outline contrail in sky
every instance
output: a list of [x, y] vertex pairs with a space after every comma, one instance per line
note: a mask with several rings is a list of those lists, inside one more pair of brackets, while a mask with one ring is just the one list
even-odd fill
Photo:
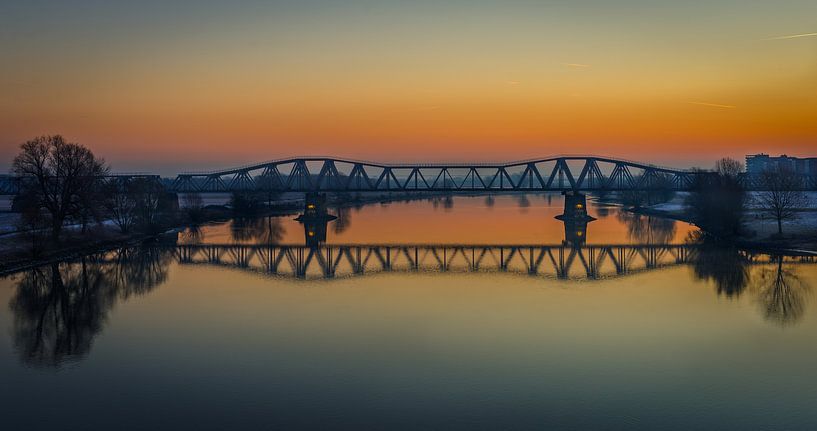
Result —
[[697, 105], [713, 107], [732, 109], [737, 107], [736, 106], [730, 105], [719, 104], [703, 102], [689, 101], [686, 103]]
[[791, 39], [804, 37], [808, 37], [817, 36], [817, 33], [803, 33], [805, 34], [788, 35], [784, 36], [772, 37], [764, 39], [765, 40], [778, 40]]

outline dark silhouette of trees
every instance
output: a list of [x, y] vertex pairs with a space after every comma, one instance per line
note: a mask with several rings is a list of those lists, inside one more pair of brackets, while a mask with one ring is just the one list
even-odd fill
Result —
[[29, 243], [31, 252], [33, 257], [37, 257], [45, 250], [49, 240], [49, 235], [48, 230], [50, 229], [51, 221], [41, 208], [39, 198], [36, 194], [31, 193], [18, 195], [15, 199], [15, 209], [19, 212], [20, 216], [17, 227], [18, 229]]
[[183, 206], [189, 222], [195, 225], [202, 223], [205, 219], [204, 202], [200, 194], [196, 193], [186, 193], [183, 199]]
[[244, 217], [256, 215], [261, 212], [264, 207], [262, 196], [258, 194], [249, 192], [232, 192], [229, 203], [234, 215]]
[[696, 179], [691, 192], [685, 202], [688, 214], [692, 222], [708, 233], [722, 239], [730, 239], [740, 235], [742, 231], [747, 199], [745, 191], [739, 181], [740, 162], [730, 159], [722, 159], [716, 163], [717, 170], [713, 172], [700, 171], [695, 177]]
[[128, 187], [128, 191], [135, 203], [135, 212], [137, 222], [144, 231], [154, 231], [161, 227], [163, 223], [162, 217], [165, 212], [162, 207], [165, 191], [163, 186], [159, 183], [146, 179], [139, 178], [132, 181]]
[[667, 202], [673, 199], [675, 195], [671, 178], [669, 176], [661, 174], [655, 174], [651, 181], [647, 190], [625, 191], [620, 193], [620, 198], [623, 204], [637, 208]]
[[119, 185], [115, 183], [108, 184], [108, 190], [105, 197], [105, 205], [109, 215], [122, 233], [128, 233], [133, 227], [136, 222], [137, 214], [137, 202], [134, 195], [127, 188], [123, 190]]
[[765, 190], [757, 194], [756, 200], [762, 212], [766, 213], [776, 220], [778, 229], [778, 235], [782, 235], [782, 221], [796, 219], [796, 210], [808, 206], [808, 199], [806, 195], [801, 189], [801, 179], [789, 169], [779, 168], [765, 171], [761, 175], [761, 184]]
[[99, 198], [104, 204], [107, 214], [115, 223], [122, 233], [128, 233], [135, 227], [144, 232], [155, 232], [167, 224], [176, 210], [174, 206], [175, 195], [169, 194], [161, 183], [149, 178], [136, 178], [124, 183], [113, 181], [108, 183], [104, 196]]
[[38, 137], [21, 145], [21, 150], [13, 162], [13, 170], [15, 174], [25, 177], [21, 184], [20, 194], [34, 207], [46, 212], [50, 220], [51, 239], [55, 241], [59, 240], [65, 221], [70, 218], [84, 220], [93, 215], [96, 210], [101, 181], [101, 177], [110, 171], [103, 159], [97, 159], [90, 150], [76, 143], [69, 143], [60, 135]]
[[743, 170], [743, 164], [739, 161], [729, 158], [722, 158], [716, 162], [715, 166], [715, 170], [719, 175], [731, 178], [737, 178]]

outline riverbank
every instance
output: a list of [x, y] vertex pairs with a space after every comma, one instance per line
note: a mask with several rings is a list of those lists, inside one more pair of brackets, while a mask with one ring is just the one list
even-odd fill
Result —
[[[800, 252], [817, 253], [817, 201], [810, 196], [809, 207], [797, 209], [795, 218], [783, 221], [783, 235], [778, 234], [777, 221], [766, 215], [757, 207], [751, 204], [747, 208], [744, 221], [744, 233], [736, 241], [736, 246], [747, 249], [768, 252], [780, 252], [791, 253]], [[614, 200], [605, 200], [604, 202], [620, 204], [627, 210], [634, 213], [671, 219], [686, 222], [697, 226], [688, 211], [684, 203], [686, 193], [679, 193], [670, 201], [653, 205], [641, 207], [628, 207]]]
[[14, 235], [15, 240], [11, 241], [5, 240], [0, 244], [0, 275], [11, 273], [65, 260], [69, 260], [122, 247], [135, 245], [160, 238], [163, 234], [122, 234], [113, 229], [104, 227], [95, 227], [85, 234], [67, 233], [59, 245], [48, 250], [34, 251], [30, 241], [23, 233]]
[[[182, 207], [171, 217], [173, 221], [158, 233], [147, 233], [135, 231], [123, 234], [110, 219], [92, 225], [82, 234], [80, 225], [68, 225], [64, 227], [63, 236], [59, 244], [41, 245], [38, 251], [33, 245], [31, 232], [20, 228], [19, 214], [8, 212], [0, 212], [0, 275], [59, 261], [65, 260], [157, 239], [165, 235], [176, 236], [179, 231], [191, 226], [223, 222], [240, 216], [225, 204], [210, 204], [201, 209], [196, 221], [191, 220], [186, 208]], [[350, 208], [401, 201], [440, 199], [452, 194], [443, 192], [389, 192], [367, 195], [339, 195], [331, 196], [328, 203], [329, 208]], [[264, 208], [244, 217], [291, 216], [303, 211], [304, 197], [273, 202]]]

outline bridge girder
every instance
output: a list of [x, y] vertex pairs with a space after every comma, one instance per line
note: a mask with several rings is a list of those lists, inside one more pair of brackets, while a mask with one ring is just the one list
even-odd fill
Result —
[[598, 157], [579, 157], [571, 156], [498, 164], [475, 163], [471, 164], [382, 164], [331, 158], [300, 158], [286, 159], [233, 169], [202, 173], [186, 173], [178, 175], [172, 186], [175, 192], [226, 192], [250, 190], [288, 192], [352, 192], [445, 191], [454, 192], [495, 191], [623, 191], [665, 188], [679, 191], [690, 190], [697, 175], [707, 175], [703, 173], [664, 168], [632, 162]]

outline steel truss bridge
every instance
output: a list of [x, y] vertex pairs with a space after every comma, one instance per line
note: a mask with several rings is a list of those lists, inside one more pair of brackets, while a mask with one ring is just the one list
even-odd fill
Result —
[[647, 190], [661, 188], [688, 190], [693, 186], [697, 175], [707, 175], [700, 172], [677, 170], [633, 162], [600, 157], [565, 156], [497, 164], [488, 163], [458, 164], [384, 164], [324, 157], [290, 158], [219, 171], [179, 174], [171, 187], [175, 192], [224, 192], [254, 190], [267, 190], [301, 192], [444, 191], [525, 191], [529, 192], [558, 191]]
[[[178, 174], [169, 186], [169, 191], [188, 193], [218, 193], [242, 191], [308, 192], [478, 192], [515, 191], [534, 192], [557, 191], [646, 191], [660, 189], [687, 191], [712, 172], [673, 169], [647, 164], [598, 156], [560, 156], [505, 163], [442, 163], [386, 164], [327, 157], [307, 157], [283, 159], [224, 170]], [[101, 177], [105, 181], [114, 181], [121, 185], [139, 178], [157, 182], [163, 181], [158, 175], [136, 174], [117, 174]], [[17, 194], [22, 178], [14, 176], [0, 176], [0, 194]], [[763, 186], [758, 178], [744, 175], [740, 178], [746, 190], [761, 190]], [[817, 176], [801, 176], [801, 190], [817, 191]]]
[[[298, 245], [191, 244], [175, 246], [174, 253], [179, 263], [212, 265], [235, 268], [253, 272], [299, 279], [326, 279], [389, 272], [495, 272], [523, 274], [547, 278], [595, 280], [622, 276], [667, 267], [693, 263], [697, 257], [698, 246], [682, 244], [642, 245], [586, 245], [577, 247], [561, 245], [327, 245], [313, 247]], [[770, 263], [775, 257], [741, 252], [746, 263]], [[793, 263], [817, 263], [816, 256], [796, 256], [786, 258]]]

